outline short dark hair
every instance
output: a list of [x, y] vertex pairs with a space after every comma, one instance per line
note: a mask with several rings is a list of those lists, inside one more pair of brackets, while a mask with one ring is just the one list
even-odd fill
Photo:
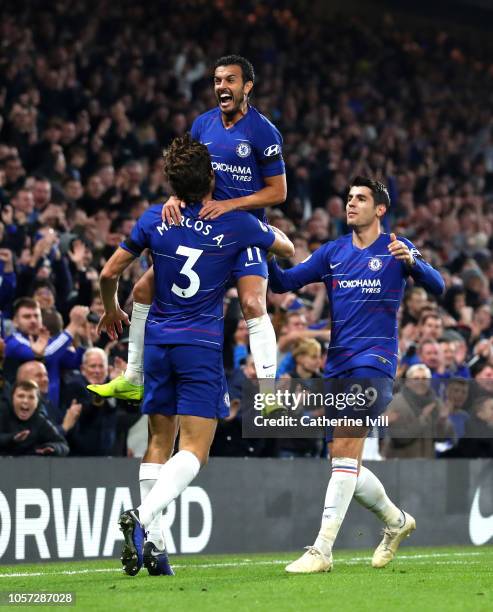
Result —
[[349, 186], [349, 190], [353, 187], [367, 187], [371, 190], [375, 205], [383, 205], [388, 209], [390, 206], [390, 197], [386, 186], [381, 182], [362, 176], [356, 176], [351, 182]]
[[164, 153], [164, 173], [177, 197], [188, 203], [200, 201], [210, 192], [213, 173], [209, 152], [206, 146], [195, 140], [188, 133], [182, 137], [175, 138], [169, 147]]
[[433, 312], [427, 312], [424, 314], [422, 314], [420, 318], [418, 323], [419, 325], [423, 325], [430, 319], [434, 319], [442, 321], [442, 320], [441, 316], [437, 313]]
[[35, 381], [31, 380], [21, 380], [23, 381], [18, 381], [13, 385], [12, 392], [12, 397], [15, 392], [18, 388], [28, 391], [35, 390], [39, 399], [40, 395], [40, 390], [38, 385]]
[[236, 65], [240, 66], [242, 71], [242, 77], [244, 82], [250, 81], [254, 84], [255, 75], [253, 66], [250, 61], [243, 57], [239, 55], [232, 54], [220, 57], [214, 64], [213, 68], [215, 73], [216, 69], [221, 66]]
[[54, 284], [48, 279], [36, 279], [32, 284], [30, 290], [31, 298], [37, 290], [41, 288], [46, 288], [50, 290], [56, 298], [56, 290]]
[[39, 303], [34, 298], [28, 297], [22, 297], [14, 301], [13, 307], [13, 316], [15, 316], [20, 309], [23, 308], [36, 309], [40, 308]]

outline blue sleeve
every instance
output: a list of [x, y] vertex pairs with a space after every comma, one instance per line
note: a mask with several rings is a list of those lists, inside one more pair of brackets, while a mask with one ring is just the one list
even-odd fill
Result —
[[201, 141], [200, 140], [200, 120], [199, 122], [200, 117], [197, 117], [194, 121], [191, 128], [191, 137], [195, 140]]
[[145, 212], [133, 227], [129, 237], [122, 241], [119, 246], [135, 257], [139, 257], [143, 250], [149, 246], [148, 220], [149, 218]]
[[28, 340], [16, 334], [14, 334], [6, 338], [5, 345], [5, 359], [16, 359], [22, 361], [27, 361], [37, 359], [32, 349]]
[[241, 219], [237, 225], [237, 230], [243, 241], [244, 247], [257, 246], [265, 250], [269, 250], [275, 240], [275, 232], [267, 225], [260, 220], [249, 213], [241, 213]]
[[65, 369], [78, 369], [82, 362], [82, 358], [85, 351], [85, 348], [78, 346], [75, 351], [67, 349], [65, 351], [62, 355], [60, 366]]
[[267, 177], [285, 174], [285, 166], [282, 154], [282, 149], [283, 141], [280, 132], [269, 122], [265, 118], [259, 121], [255, 128], [255, 134], [254, 149], [256, 158], [259, 165], [262, 176]]
[[282, 270], [278, 265], [274, 257], [269, 261], [269, 285], [272, 291], [276, 293], [284, 293], [290, 291], [296, 290], [308, 284], [321, 281], [328, 273], [327, 257], [326, 248], [322, 246], [314, 252], [311, 256], [301, 263], [288, 270]]
[[70, 334], [65, 331], [63, 331], [55, 337], [50, 339], [48, 344], [45, 350], [44, 355], [47, 363], [51, 361], [59, 360], [63, 356], [66, 351], [67, 347], [72, 344], [72, 338]]
[[431, 265], [424, 261], [418, 249], [407, 239], [402, 237], [403, 238], [398, 238], [408, 246], [415, 260], [415, 265], [410, 267], [406, 266], [406, 269], [409, 275], [414, 279], [416, 283], [424, 288], [431, 293], [436, 295], [440, 295], [444, 292], [445, 284], [443, 279], [438, 271], [434, 269]]

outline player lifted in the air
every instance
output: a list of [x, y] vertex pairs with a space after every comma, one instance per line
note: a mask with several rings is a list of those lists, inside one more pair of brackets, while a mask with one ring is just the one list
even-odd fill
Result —
[[[382, 232], [380, 222], [390, 204], [388, 192], [384, 185], [364, 177], [357, 177], [350, 185], [346, 206], [347, 222], [352, 232], [322, 246], [302, 263], [286, 271], [281, 270], [274, 259], [269, 266], [270, 287], [273, 291], [281, 293], [298, 289], [307, 284], [320, 281], [325, 283], [330, 304], [331, 336], [324, 376], [329, 379], [343, 379], [333, 382], [342, 390], [346, 378], [376, 391], [376, 401], [368, 402], [367, 413], [372, 418], [382, 413], [391, 398], [398, 357], [397, 312], [401, 303], [406, 280], [409, 276], [431, 293], [440, 294], [444, 288], [444, 283], [439, 273], [423, 260], [419, 252], [409, 240]], [[308, 573], [328, 571], [332, 568], [332, 548], [353, 495], [364, 506], [376, 514], [385, 523], [384, 538], [373, 555], [373, 567], [383, 567], [391, 561], [402, 539], [415, 529], [415, 519], [394, 505], [386, 494], [383, 485], [371, 471], [360, 464], [367, 429], [337, 428], [328, 435], [332, 469], [325, 500], [320, 531], [313, 546], [308, 547], [307, 552], [285, 568], [289, 573]]]
[[[165, 174], [176, 195], [187, 204], [180, 225], [170, 225], [161, 219], [161, 205], [152, 207], [141, 216], [128, 238], [123, 242], [104, 267], [100, 279], [101, 292], [105, 308], [99, 327], [115, 338], [128, 318], [116, 302], [118, 279], [126, 267], [147, 248], [151, 251], [154, 264], [155, 295], [147, 320], [144, 357], [145, 391], [142, 412], [149, 415], [149, 442], [140, 468], [141, 504], [138, 509], [125, 512], [119, 521], [125, 540], [122, 556], [124, 570], [134, 576], [144, 564], [151, 575], [171, 574], [159, 524], [162, 511], [186, 488], [206, 462], [218, 419], [229, 415], [229, 399], [223, 368], [223, 299], [227, 282], [240, 252], [245, 249], [269, 251], [285, 257], [294, 254], [293, 244], [278, 230], [274, 230], [252, 215], [233, 211], [213, 220], [202, 219], [200, 213], [213, 194], [214, 176], [208, 151], [204, 145], [186, 136], [174, 140], [165, 156]], [[178, 427], [180, 431], [179, 452], [172, 456]], [[149, 537], [144, 544], [145, 530]]]
[[[282, 138], [275, 126], [248, 102], [254, 83], [254, 69], [250, 62], [241, 56], [231, 55], [217, 59], [214, 68], [214, 90], [218, 106], [196, 118], [191, 129], [192, 137], [208, 147], [215, 176], [215, 187], [212, 198], [205, 205], [200, 214], [201, 219], [210, 220], [232, 210], [248, 211], [264, 221], [264, 207], [284, 202], [286, 195], [285, 165], [282, 156]], [[240, 254], [232, 272], [232, 278], [236, 282], [243, 314], [248, 326], [250, 346], [258, 379], [274, 379], [277, 368], [277, 349], [275, 333], [266, 308], [267, 270], [266, 253], [263, 249], [247, 248]], [[124, 399], [139, 399], [142, 394], [142, 341], [146, 318], [153, 295], [153, 273], [151, 268], [139, 281], [133, 290], [134, 302], [129, 341], [128, 367], [124, 375], [104, 385], [94, 385], [90, 389], [103, 396], [112, 396]], [[163, 217], [167, 223], [180, 223], [184, 203], [172, 197], [163, 208]]]

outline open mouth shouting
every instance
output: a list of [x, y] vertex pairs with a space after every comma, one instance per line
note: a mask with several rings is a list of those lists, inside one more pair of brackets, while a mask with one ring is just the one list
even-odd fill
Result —
[[218, 99], [220, 108], [224, 111], [231, 110], [233, 110], [232, 109], [234, 105], [234, 100], [233, 95], [229, 92], [223, 92], [218, 94]]

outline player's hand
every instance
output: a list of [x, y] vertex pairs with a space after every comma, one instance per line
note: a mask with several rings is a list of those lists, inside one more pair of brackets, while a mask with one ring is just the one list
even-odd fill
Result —
[[123, 324], [129, 327], [130, 323], [128, 315], [118, 306], [113, 311], [104, 313], [99, 322], [97, 329], [98, 335], [105, 331], [111, 340], [117, 340], [119, 334], [123, 333]]
[[19, 443], [27, 439], [27, 438], [30, 434], [30, 430], [26, 430], [28, 429], [18, 432], [13, 438], [15, 442]]
[[215, 219], [224, 214], [233, 210], [233, 207], [225, 201], [218, 201], [210, 200], [204, 204], [199, 213], [199, 218], [206, 220], [211, 220]]
[[409, 247], [403, 242], [397, 239], [395, 233], [391, 233], [390, 236], [391, 241], [388, 248], [392, 256], [399, 260], [403, 261], [408, 265], [414, 265], [415, 261], [413, 256], [410, 251]]
[[55, 452], [53, 447], [47, 446], [45, 447], [38, 448], [34, 451], [39, 455], [47, 455], [52, 454]]
[[163, 206], [162, 211], [162, 218], [166, 223], [171, 224], [180, 225], [182, 217], [181, 210], [186, 207], [186, 204], [175, 196], [171, 196]]

